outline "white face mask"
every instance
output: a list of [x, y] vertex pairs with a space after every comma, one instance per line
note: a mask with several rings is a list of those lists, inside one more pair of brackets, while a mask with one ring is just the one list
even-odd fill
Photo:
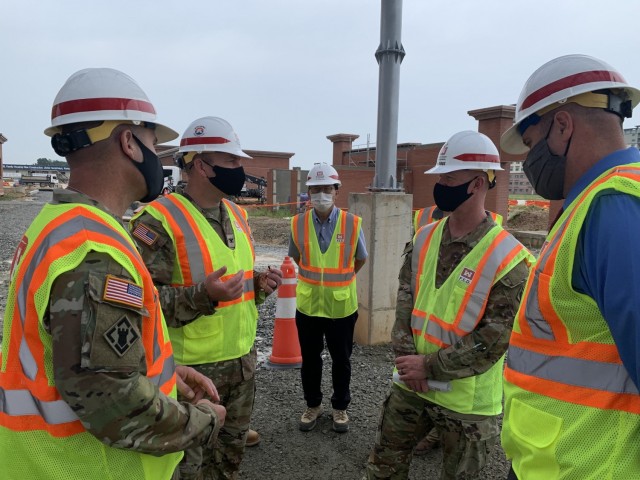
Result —
[[312, 206], [316, 209], [321, 212], [327, 212], [332, 208], [333, 204], [333, 195], [321, 192], [319, 193], [314, 193], [310, 194], [310, 199]]

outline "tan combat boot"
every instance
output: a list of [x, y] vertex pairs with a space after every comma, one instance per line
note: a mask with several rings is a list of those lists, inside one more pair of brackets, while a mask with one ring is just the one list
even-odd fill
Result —
[[315, 427], [318, 417], [322, 415], [323, 409], [322, 405], [315, 407], [308, 407], [303, 414], [300, 420], [299, 425], [299, 429], [302, 431], [311, 431]]

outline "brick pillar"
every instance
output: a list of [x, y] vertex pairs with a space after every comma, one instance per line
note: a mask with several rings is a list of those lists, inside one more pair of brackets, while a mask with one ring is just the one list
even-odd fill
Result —
[[468, 111], [468, 114], [478, 120], [478, 131], [489, 137], [497, 147], [501, 158], [501, 165], [504, 170], [496, 172], [497, 174], [496, 187], [489, 191], [485, 204], [487, 209], [498, 213], [507, 219], [508, 211], [509, 181], [510, 163], [516, 161], [523, 161], [525, 158], [508, 154], [500, 149], [500, 137], [506, 130], [512, 126], [515, 113], [515, 106], [503, 105]]
[[348, 158], [345, 158], [344, 153], [352, 150], [352, 145], [353, 141], [360, 137], [359, 135], [351, 134], [336, 134], [325, 137], [333, 143], [333, 156], [332, 163], [334, 166], [341, 165], [348, 165]]

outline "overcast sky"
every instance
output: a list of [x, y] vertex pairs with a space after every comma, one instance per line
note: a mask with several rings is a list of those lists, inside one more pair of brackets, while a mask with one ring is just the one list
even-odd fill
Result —
[[[332, 146], [325, 136], [341, 132], [361, 135], [354, 143], [364, 147], [370, 134], [371, 143], [376, 141], [378, 68], [374, 55], [380, 40], [380, 0], [228, 0], [187, 2], [162, 0], [109, 1], [47, 0], [4, 1], [0, 13], [0, 131], [9, 141], [3, 145], [4, 163], [33, 163], [39, 157], [58, 159], [42, 131], [49, 125], [52, 102], [63, 83], [75, 71], [89, 67], [112, 67], [123, 71], [138, 81], [156, 107], [159, 121], [182, 133], [192, 120], [209, 115], [224, 117], [233, 125], [245, 149], [293, 152], [291, 166], [309, 167], [316, 161], [331, 162]], [[403, 0], [402, 42], [407, 54], [402, 62], [398, 142], [440, 143], [459, 130], [478, 128], [468, 110], [515, 102], [526, 79], [538, 66], [562, 54], [583, 53], [601, 58], [616, 67], [632, 85], [640, 86], [639, 28], [640, 0], [539, 0], [527, 2], [515, 0]], [[640, 123], [640, 112], [624, 124], [627, 128]]]

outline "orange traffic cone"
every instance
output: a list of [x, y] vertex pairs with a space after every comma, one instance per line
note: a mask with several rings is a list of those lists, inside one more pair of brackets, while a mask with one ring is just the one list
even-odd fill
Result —
[[296, 305], [296, 288], [297, 280], [294, 265], [290, 257], [286, 256], [281, 267], [283, 274], [283, 280], [277, 291], [278, 298], [276, 306], [272, 353], [267, 362], [267, 366], [271, 368], [300, 368], [302, 360], [295, 319]]

